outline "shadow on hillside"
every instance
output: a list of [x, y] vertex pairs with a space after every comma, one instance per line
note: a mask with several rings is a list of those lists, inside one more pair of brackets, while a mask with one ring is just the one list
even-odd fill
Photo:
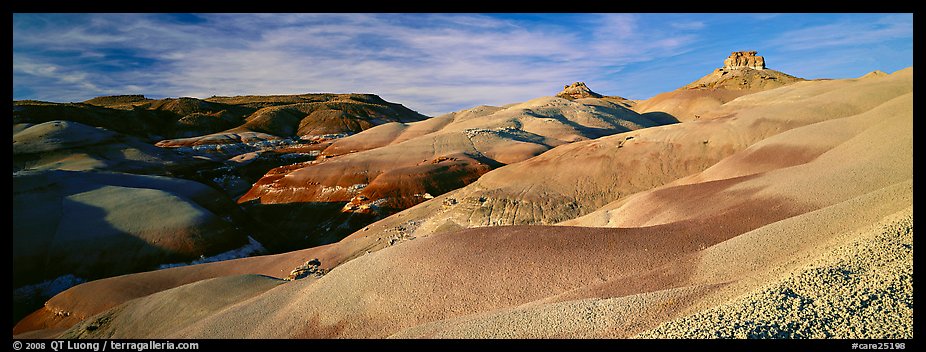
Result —
[[[36, 225], [28, 222], [52, 221], [45, 216], [55, 216], [55, 208], [36, 202], [29, 202], [32, 209], [15, 208], [14, 213], [13, 243], [14, 247], [13, 264], [13, 320], [14, 324], [27, 315], [43, 306], [45, 301], [80, 281], [63, 280], [59, 288], [48, 285], [24, 287], [69, 275], [87, 281], [156, 269], [159, 264], [187, 261], [195, 258], [175, 252], [145, 241], [132, 234], [112, 226], [106, 219], [108, 214], [106, 210], [62, 197], [57, 199], [61, 204], [59, 210], [62, 214], [54, 231], [36, 231]], [[72, 221], [82, 221], [82, 225], [74, 226]]]
[[668, 113], [659, 111], [652, 111], [654, 112], [649, 112], [641, 114], [643, 116], [660, 125], [674, 124], [680, 122], [676, 117]]
[[341, 212], [347, 202], [298, 202], [282, 204], [261, 204], [256, 200], [240, 204], [247, 214], [253, 219], [255, 227], [261, 228], [259, 232], [252, 235], [272, 253], [280, 253], [338, 242], [345, 237], [362, 228], [393, 213], [386, 211], [383, 215], [349, 212]]

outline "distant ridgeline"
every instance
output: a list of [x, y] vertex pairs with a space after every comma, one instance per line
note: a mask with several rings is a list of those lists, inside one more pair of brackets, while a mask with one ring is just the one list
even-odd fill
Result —
[[388, 122], [413, 122], [428, 118], [397, 103], [388, 102], [373, 94], [319, 94], [256, 96], [214, 97], [203, 99], [184, 97], [179, 98], [149, 99], [142, 95], [121, 95], [97, 97], [80, 103], [58, 103], [24, 100], [14, 102], [13, 115], [14, 123], [39, 123], [63, 119], [133, 135], [152, 138], [182, 138], [222, 132], [232, 133], [250, 131], [284, 137], [341, 133], [355, 133]]

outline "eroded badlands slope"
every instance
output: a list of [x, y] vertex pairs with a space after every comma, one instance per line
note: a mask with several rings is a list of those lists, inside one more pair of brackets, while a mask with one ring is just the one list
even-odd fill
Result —
[[[711, 323], [719, 312], [739, 311], [767, 297], [798, 302], [776, 308], [786, 312], [761, 325], [738, 312], [739, 326], [718, 336], [777, 334], [769, 326], [787, 336], [884, 337], [883, 331], [912, 331], [912, 319], [895, 319], [913, 312], [902, 289], [910, 276], [879, 275], [887, 281], [881, 288], [852, 289], [854, 275], [878, 275], [878, 266], [912, 266], [912, 67], [886, 76], [867, 76], [858, 80], [806, 81], [733, 99], [694, 120], [563, 145], [526, 161], [495, 169], [470, 185], [435, 198], [373, 224], [334, 244], [278, 255], [170, 269], [90, 282], [63, 292], [17, 326], [17, 336], [120, 337], [628, 337], [640, 334], [675, 335], [688, 320]], [[830, 284], [848, 288], [839, 294], [850, 305], [878, 297], [880, 304], [866, 304], [870, 319], [801, 328], [800, 321], [816, 312], [849, 312], [835, 306], [832, 294], [800, 279], [810, 270], [844, 270], [847, 280]], [[284, 278], [289, 269], [316, 257], [328, 274], [286, 282], [252, 274]], [[847, 248], [855, 248], [866, 260], [840, 263]], [[888, 249], [869, 252], [874, 243]], [[498, 224], [530, 224], [515, 226], [479, 227]]]
[[545, 97], [503, 107], [482, 106], [412, 123], [387, 123], [336, 141], [324, 150], [320, 159], [276, 168], [264, 175], [239, 201], [268, 227], [276, 230], [280, 238], [264, 241], [291, 249], [334, 242], [374, 221], [476, 181], [480, 176], [502, 165], [517, 163], [561, 145], [660, 124], [611, 100], [589, 97], [569, 98]]

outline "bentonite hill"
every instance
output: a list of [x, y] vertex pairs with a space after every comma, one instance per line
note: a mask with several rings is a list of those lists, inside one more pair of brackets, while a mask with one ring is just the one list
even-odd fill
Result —
[[431, 118], [372, 94], [318, 94], [151, 99], [137, 95], [99, 97], [80, 103], [13, 101], [14, 338], [836, 338], [880, 339], [913, 338], [913, 68], [846, 79], [803, 79], [776, 70], [754, 50], [717, 58], [717, 69], [682, 87], [641, 101], [597, 93], [581, 81], [565, 85], [562, 92], [503, 106], [483, 105]]

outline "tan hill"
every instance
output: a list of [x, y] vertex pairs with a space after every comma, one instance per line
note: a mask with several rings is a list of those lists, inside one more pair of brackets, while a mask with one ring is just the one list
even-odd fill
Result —
[[[688, 336], [735, 337], [812, 337], [859, 338], [912, 337], [912, 277], [901, 269], [912, 267], [913, 69], [905, 69], [886, 76], [850, 80], [808, 81], [749, 95], [724, 104], [698, 120], [651, 128], [561, 146], [529, 160], [496, 169], [470, 185], [410, 208], [357, 232], [338, 243], [270, 257], [259, 257], [117, 277], [83, 284], [62, 293], [16, 327], [14, 336], [177, 338], [185, 337], [288, 338], [329, 337], [578, 337]], [[328, 274], [284, 283], [243, 274], [256, 273], [283, 278], [289, 271], [273, 265], [303, 263], [316, 258]], [[570, 220], [557, 226], [510, 226], [449, 229], [511, 222], [538, 224]], [[869, 279], [880, 280], [877, 286], [864, 283]]]
[[[67, 120], [147, 139], [159, 140], [166, 136], [184, 136], [210, 133], [237, 126], [255, 109], [207, 102], [193, 98], [153, 100], [138, 96], [114, 96], [94, 98], [82, 103], [53, 103], [29, 101], [14, 101], [13, 114], [14, 124], [23, 123], [41, 123], [56, 120]], [[197, 116], [202, 115], [213, 117], [214, 122]]]
[[[13, 101], [13, 124], [19, 128], [54, 121], [69, 121], [141, 138], [141, 142], [154, 142], [157, 147], [171, 148], [183, 155], [189, 167], [183, 176], [209, 183], [224, 190], [231, 196], [239, 197], [261, 176], [273, 167], [311, 160], [333, 140], [383, 123], [420, 121], [426, 117], [399, 104], [388, 102], [372, 94], [323, 94], [217, 97], [202, 99], [184, 97], [155, 100], [139, 95], [110, 96], [94, 98], [81, 103], [55, 103], [35, 101]], [[241, 163], [229, 160], [236, 157], [257, 160], [242, 168]], [[44, 159], [62, 158], [36, 154], [32, 156]], [[134, 149], [149, 149], [142, 152], [150, 154], [150, 148], [134, 145]], [[70, 152], [79, 160], [86, 160], [85, 156]], [[203, 166], [202, 160], [212, 161], [212, 165]], [[124, 159], [107, 151], [106, 154], [117, 159]], [[98, 156], [90, 156], [99, 164]]]
[[174, 114], [168, 112], [139, 109], [116, 109], [80, 103], [58, 103], [31, 101], [13, 101], [13, 124], [38, 124], [51, 121], [64, 120], [76, 122], [95, 127], [102, 127], [112, 131], [144, 138], [157, 138], [169, 132], [164, 125], [172, 118], [177, 118]]
[[153, 100], [145, 97], [144, 95], [116, 95], [114, 96], [101, 96], [84, 101], [83, 103], [93, 105], [114, 108], [127, 109], [131, 110], [135, 106], [150, 102]]
[[[81, 265], [69, 264], [80, 278], [94, 278], [151, 269], [156, 265], [191, 259], [240, 246], [247, 242], [236, 228], [243, 227], [241, 211], [227, 198], [203, 184], [172, 178], [216, 166], [208, 161], [186, 158], [169, 150], [155, 147], [138, 138], [71, 121], [51, 121], [34, 125], [28, 124], [14, 125], [13, 143], [14, 215], [14, 242], [29, 241], [44, 237], [62, 239], [71, 237], [76, 242], [82, 241], [82, 236], [96, 231], [95, 236], [106, 236], [148, 239], [162, 248], [170, 248], [169, 242], [185, 242], [201, 253], [195, 255], [172, 249], [156, 255], [140, 254], [135, 263], [123, 263], [107, 268], [109, 255], [98, 255], [97, 251], [110, 251], [106, 247], [121, 248], [134, 242], [124, 239], [107, 241], [105, 245], [87, 243], [100, 248], [90, 251], [74, 246], [75, 253], [66, 253], [67, 256], [78, 256], [87, 251]], [[32, 273], [29, 280], [40, 281], [56, 277], [59, 273], [46, 275]], [[127, 222], [113, 228], [101, 226], [120, 218]], [[177, 218], [145, 223], [149, 218], [158, 219], [158, 214]], [[32, 227], [43, 222], [55, 225], [40, 231]], [[175, 214], [172, 209], [188, 209], [189, 214]], [[17, 286], [36, 282], [17, 281]], [[140, 214], [131, 208], [145, 209]], [[75, 257], [61, 262], [76, 261]], [[21, 269], [30, 266], [22, 263]]]
[[282, 137], [360, 132], [373, 126], [391, 121], [408, 122], [421, 120], [427, 118], [399, 104], [391, 103], [371, 94], [302, 94], [304, 95], [270, 96], [215, 97], [205, 99], [184, 97], [153, 100], [140, 95], [109, 96], [94, 98], [81, 103], [54, 103], [31, 101], [14, 101], [14, 123], [39, 123], [55, 120], [70, 120], [127, 134], [152, 138], [162, 137], [183, 138], [199, 136], [226, 131], [237, 132], [260, 132]]
[[[420, 121], [426, 117], [399, 104], [391, 103], [371, 94], [307, 94], [303, 95], [220, 97], [212, 97], [200, 102], [204, 104], [213, 104], [228, 105], [251, 110], [231, 128], [232, 114], [211, 114], [212, 120], [205, 116], [199, 116], [189, 122], [195, 125], [196, 120], [216, 124], [226, 120], [225, 129], [215, 130], [205, 133], [191, 134], [184, 139], [168, 140], [161, 142], [164, 146], [179, 146], [203, 144], [214, 144], [222, 140], [213, 137], [235, 133], [263, 133], [279, 137], [301, 136], [305, 137], [335, 134], [353, 134], [383, 123]], [[183, 118], [177, 123], [184, 123]], [[184, 119], [190, 118], [188, 114]], [[189, 110], [195, 112], [200, 110]]]
[[571, 100], [555, 97], [545, 97], [503, 107], [479, 107], [408, 124], [392, 123], [375, 127], [361, 133], [335, 141], [321, 153], [325, 158], [306, 163], [284, 166], [270, 171], [238, 201], [246, 205], [249, 212], [277, 231], [279, 240], [265, 238], [261, 241], [296, 248], [333, 242], [375, 220], [471, 183], [487, 172], [502, 165], [517, 163], [543, 153], [556, 146], [656, 125], [653, 121], [622, 106], [602, 99], [586, 98]]
[[[155, 145], [165, 148], [176, 148], [186, 154], [226, 164], [223, 180], [217, 185], [235, 197], [240, 196], [267, 171], [278, 166], [311, 161], [333, 140], [390, 122], [412, 122], [428, 118], [399, 104], [391, 103], [371, 94], [306, 94], [302, 95], [214, 97], [202, 100], [181, 99], [157, 102], [147, 107], [161, 109], [168, 108], [188, 114], [176, 121], [171, 127], [175, 138], [158, 141]], [[217, 110], [214, 105], [238, 108]], [[244, 169], [241, 159], [248, 160]], [[240, 114], [242, 108], [246, 113]]]
[[744, 95], [788, 85], [804, 80], [781, 72], [766, 68], [764, 57], [755, 55], [755, 50], [745, 52], [733, 52], [724, 62], [724, 66], [701, 78], [685, 86], [674, 91], [659, 94], [649, 99], [641, 101], [634, 106], [635, 110], [642, 113], [653, 112], [661, 112], [669, 114], [681, 121], [687, 121], [697, 119], [705, 113], [727, 102]]
[[49, 286], [47, 281], [67, 277], [77, 280], [90, 280], [155, 269], [164, 264], [187, 262], [240, 248], [249, 243], [244, 215], [230, 200], [217, 191], [202, 184], [186, 180], [164, 177], [97, 171], [52, 170], [22, 171], [13, 174], [13, 267], [14, 315], [23, 316], [21, 309], [33, 310], [49, 297], [41, 297], [43, 289], [34, 290], [27, 285]]
[[[227, 220], [221, 219], [232, 215], [236, 208], [211, 188], [191, 181], [164, 177], [98, 172], [55, 171], [21, 172], [14, 175], [14, 201], [17, 211], [14, 215], [15, 272], [31, 272], [25, 276], [14, 275], [14, 283], [23, 284], [71, 273], [84, 277], [102, 277], [131, 272], [132, 268], [151, 269], [150, 265], [196, 259], [201, 255], [215, 254], [247, 243], [246, 237]], [[150, 255], [168, 258], [161, 262], [144, 258]], [[124, 245], [132, 246], [115, 252], [107, 247], [119, 248]], [[124, 262], [107, 264], [107, 257]], [[27, 269], [40, 266], [45, 269]], [[99, 263], [90, 259], [103, 259]]]
[[[631, 195], [701, 171], [763, 139], [793, 128], [864, 111], [887, 99], [909, 91], [897, 78], [898, 74], [889, 79], [871, 79], [806, 82], [739, 99], [729, 103], [696, 121], [644, 129], [558, 147], [537, 157], [489, 172], [469, 186], [441, 195], [430, 201], [373, 224], [349, 237], [364, 238], [366, 250], [388, 247], [390, 238], [402, 240], [431, 233], [480, 226], [532, 224], [552, 224], [582, 216]], [[794, 157], [789, 154], [782, 154], [783, 161]]]
[[24, 170], [50, 170], [55, 169], [77, 171], [97, 170], [162, 175], [169, 175], [170, 171], [184, 168], [202, 166], [202, 163], [185, 159], [171, 151], [156, 147], [138, 138], [110, 131], [103, 128], [88, 126], [77, 122], [56, 120], [38, 124], [22, 124], [14, 126], [13, 141], [13, 164], [14, 172]]
[[[14, 321], [38, 307], [52, 295], [81, 281], [153, 269], [161, 265], [246, 256], [262, 246], [246, 236], [262, 237], [263, 232], [228, 197], [241, 195], [270, 168], [313, 159], [328, 144], [294, 137], [294, 133], [353, 133], [387, 121], [416, 121], [426, 117], [397, 104], [386, 102], [373, 94], [308, 94], [288, 96], [266, 96], [149, 99], [140, 95], [98, 97], [81, 103], [57, 103], [34, 101], [13, 101], [14, 240], [15, 246]], [[181, 141], [165, 145], [180, 148], [160, 148], [150, 143], [168, 137], [195, 137], [197, 141], [209, 140], [204, 148], [185, 147]], [[293, 114], [279, 117], [263, 113], [271, 109], [286, 109]], [[59, 257], [58, 266], [50, 258]], [[225, 191], [224, 195], [207, 186]]]
[[[212, 128], [228, 128], [214, 124], [216, 120], [228, 120], [230, 114], [253, 111], [263, 105], [275, 106], [294, 99], [299, 103], [333, 102], [323, 107], [370, 114], [366, 123], [389, 121], [398, 110], [417, 119], [421, 116], [397, 104], [385, 102], [373, 95], [310, 95], [290, 96], [216, 98], [221, 101], [242, 103], [243, 107], [191, 98], [153, 100], [138, 96], [99, 97], [86, 102], [65, 104], [33, 101], [14, 101], [13, 149], [14, 153], [14, 240], [17, 250], [14, 286], [14, 320], [39, 306], [49, 294], [84, 280], [153, 269], [162, 264], [188, 261], [239, 247], [248, 242], [242, 233], [256, 233], [239, 209], [222, 196], [200, 184], [183, 180], [116, 174], [111, 172], [186, 177], [221, 186], [235, 171], [260, 177], [270, 168], [313, 156], [301, 152], [316, 147], [311, 140], [304, 144], [285, 144], [254, 158], [236, 158], [234, 169], [153, 146], [136, 136], [148, 138], [155, 134], [191, 131], [213, 123]], [[218, 142], [226, 151], [255, 140], [279, 140], [278, 136], [264, 134], [265, 138], [247, 137]], [[39, 254], [52, 252], [61, 257], [61, 266], [53, 266]], [[61, 206], [74, 203], [70, 198], [79, 198], [89, 203], [86, 207]], [[94, 231], [103, 242], [96, 245], [83, 236]], [[240, 132], [232, 136], [261, 135], [255, 132]], [[52, 237], [62, 239], [64, 244], [52, 241]], [[127, 261], [125, 256], [134, 254], [133, 261]], [[51, 224], [58, 227], [46, 228], [40, 224]], [[183, 116], [172, 125], [170, 120]], [[74, 241], [88, 243], [73, 246]], [[165, 220], [153, 214], [168, 216]]]
[[870, 72], [860, 77], [859, 78], [859, 79], [863, 79], [880, 77], [887, 76], [888, 74], [884, 72], [879, 70], [875, 70], [875, 71]]

